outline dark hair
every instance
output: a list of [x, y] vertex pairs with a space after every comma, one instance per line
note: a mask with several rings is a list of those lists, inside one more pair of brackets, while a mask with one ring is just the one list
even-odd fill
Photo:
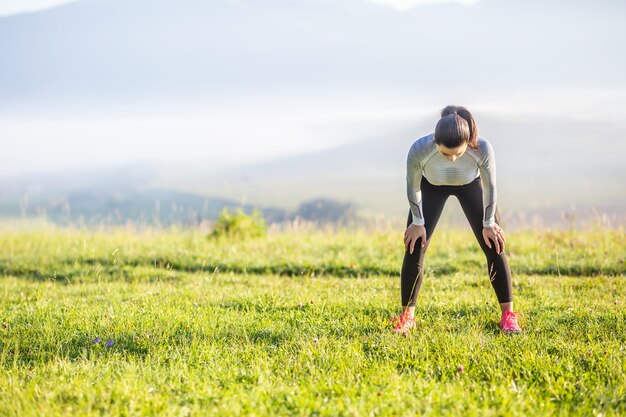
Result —
[[478, 134], [475, 122], [473, 116], [465, 107], [449, 105], [444, 108], [441, 112], [441, 118], [436, 126], [434, 135], [436, 143], [444, 146], [448, 148], [455, 148], [465, 143], [470, 147], [476, 149], [478, 146]]

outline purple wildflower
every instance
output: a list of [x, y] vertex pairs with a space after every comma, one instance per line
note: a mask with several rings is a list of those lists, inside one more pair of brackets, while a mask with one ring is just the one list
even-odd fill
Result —
[[97, 337], [93, 339], [92, 343], [94, 343], [95, 344], [100, 342], [101, 340], [101, 338], [99, 337]]
[[464, 365], [459, 365], [458, 369], [459, 373], [464, 373], [465, 369]]
[[112, 340], [108, 340], [106, 344], [107, 347], [112, 347], [114, 345], [114, 341]]

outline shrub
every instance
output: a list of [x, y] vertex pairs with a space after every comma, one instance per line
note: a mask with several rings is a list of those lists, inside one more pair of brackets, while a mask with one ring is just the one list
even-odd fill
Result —
[[208, 238], [228, 238], [241, 239], [262, 237], [266, 235], [266, 226], [263, 217], [258, 209], [253, 211], [250, 215], [246, 215], [241, 208], [232, 213], [226, 208], [221, 211], [212, 231]]

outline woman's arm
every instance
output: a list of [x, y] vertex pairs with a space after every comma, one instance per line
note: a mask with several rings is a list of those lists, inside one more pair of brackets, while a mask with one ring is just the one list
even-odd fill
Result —
[[479, 168], [483, 192], [483, 227], [493, 227], [495, 224], [495, 215], [497, 198], [496, 177], [496, 168], [494, 151], [490, 143], [486, 141], [481, 141], [480, 147], [484, 147], [483, 150], [484, 157], [481, 165]]
[[425, 247], [426, 235], [426, 230], [424, 226], [424, 219], [422, 207], [421, 189], [422, 169], [423, 169], [417, 150], [418, 146], [416, 142], [410, 149], [407, 159], [407, 195], [411, 209], [412, 219], [412, 223], [407, 228], [404, 234], [404, 242], [406, 250], [412, 254], [416, 243], [421, 239], [420, 243], [421, 247]]
[[483, 238], [487, 246], [491, 248], [493, 244], [497, 253], [503, 253], [506, 240], [504, 232], [495, 221], [496, 204], [497, 200], [496, 173], [495, 155], [491, 145], [488, 141], [483, 141], [480, 146], [484, 148], [484, 157], [482, 165], [479, 167], [483, 192]]
[[422, 172], [423, 168], [417, 154], [417, 147], [415, 143], [409, 151], [407, 159], [407, 174], [406, 178], [407, 184], [407, 195], [413, 219], [413, 224], [420, 226], [424, 226], [424, 220], [422, 208], [421, 191], [421, 186]]

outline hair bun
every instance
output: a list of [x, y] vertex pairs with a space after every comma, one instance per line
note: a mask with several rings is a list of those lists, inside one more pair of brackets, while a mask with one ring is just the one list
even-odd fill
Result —
[[451, 105], [447, 105], [441, 112], [441, 117], [447, 116], [450, 115], [458, 115], [460, 110], [459, 106]]
[[[474, 149], [478, 147], [478, 133], [474, 119], [470, 112], [463, 106], [447, 105], [441, 112], [441, 118], [440, 122], [451, 123], [449, 127], [453, 132], [461, 128], [458, 124], [460, 118], [466, 121], [469, 129], [469, 137], [465, 138], [456, 137], [457, 135], [453, 133], [454, 138], [449, 142], [444, 139], [445, 134], [443, 134], [444, 126], [440, 126], [443, 130], [437, 133], [440, 124], [438, 123], [435, 134], [436, 139], [438, 138], [447, 143], [443, 146], [452, 147], [458, 146], [458, 143], [466, 141], [470, 147], [474, 148]], [[457, 115], [458, 118], [445, 118], [449, 115]], [[460, 141], [456, 139], [461, 139]]]

